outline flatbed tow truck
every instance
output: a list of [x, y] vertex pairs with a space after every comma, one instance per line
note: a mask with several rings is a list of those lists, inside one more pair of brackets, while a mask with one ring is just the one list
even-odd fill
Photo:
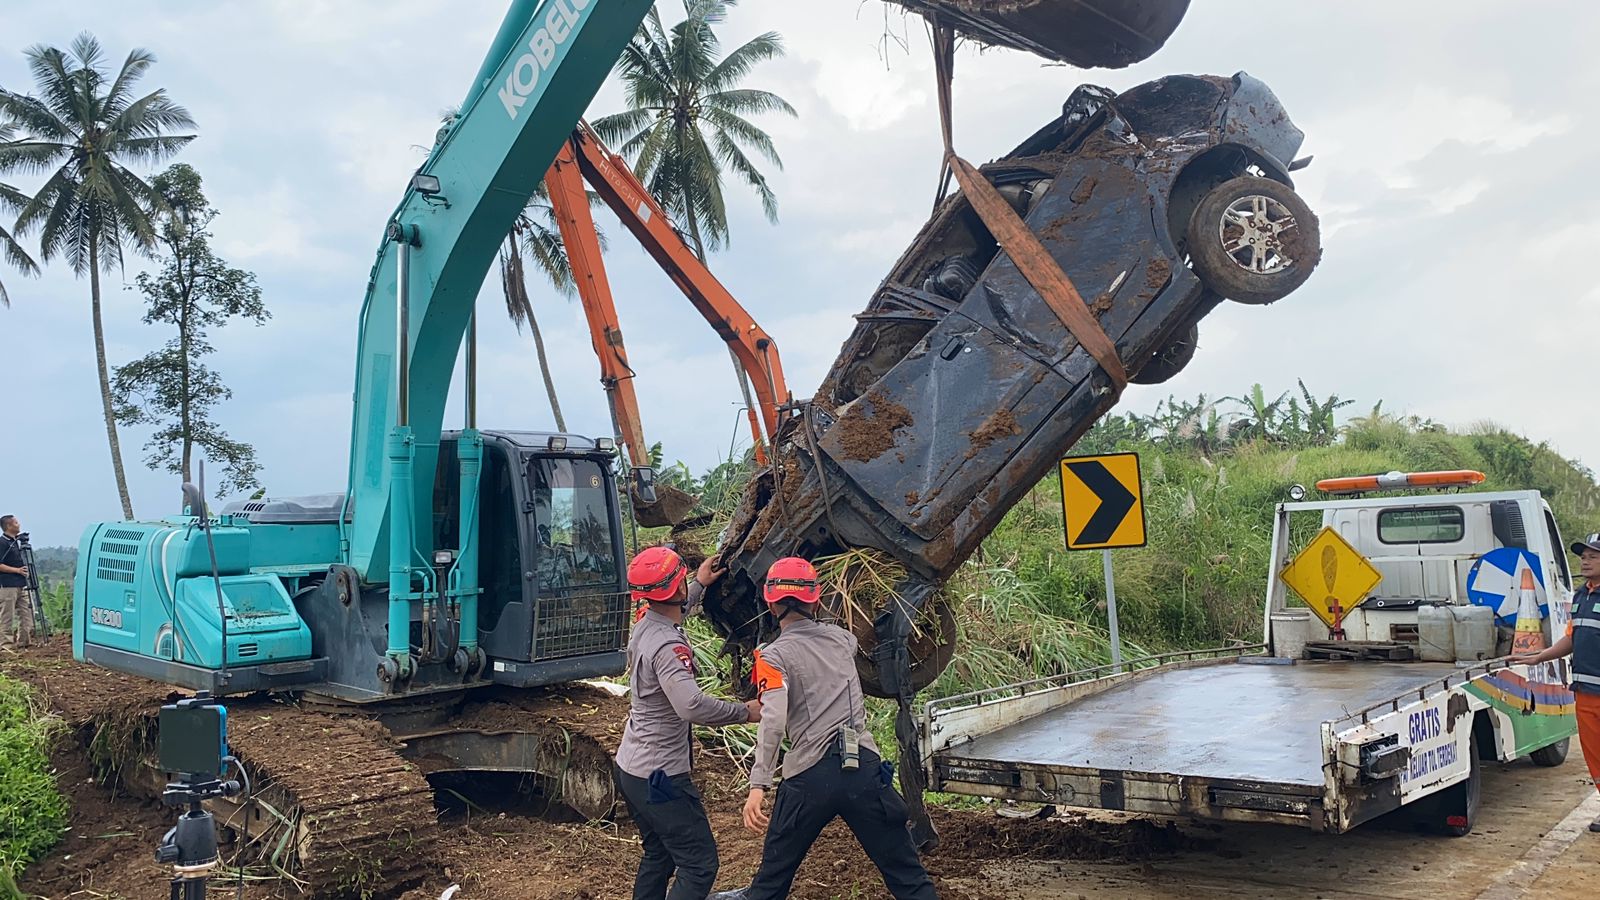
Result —
[[[1566, 630], [1571, 579], [1556, 522], [1538, 491], [1428, 494], [1280, 503], [1276, 508], [1261, 643], [1168, 654], [930, 701], [920, 717], [925, 770], [933, 790], [1012, 800], [1200, 819], [1288, 824], [1337, 834], [1397, 810], [1420, 826], [1455, 836], [1470, 833], [1480, 804], [1480, 764], [1529, 756], [1539, 765], [1560, 765], [1576, 728], [1565, 660], [1532, 667], [1507, 662], [1514, 633], [1492, 608], [1474, 604], [1469, 587], [1485, 564], [1521, 559], [1545, 608], [1539, 632], [1546, 643]], [[1381, 580], [1331, 624], [1297, 601], [1281, 576], [1301, 552], [1331, 528], [1352, 553], [1324, 550], [1319, 561], [1331, 586], [1337, 565], [1369, 563]], [[1394, 475], [1347, 480], [1371, 489], [1432, 483], [1452, 489], [1483, 480], [1477, 473]]]

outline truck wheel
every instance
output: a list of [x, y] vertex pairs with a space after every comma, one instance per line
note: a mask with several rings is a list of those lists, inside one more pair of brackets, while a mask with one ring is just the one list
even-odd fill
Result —
[[1535, 764], [1542, 767], [1553, 767], [1560, 766], [1567, 758], [1570, 745], [1570, 738], [1565, 738], [1557, 742], [1538, 749], [1532, 752], [1529, 758]]
[[1470, 772], [1468, 779], [1440, 794], [1437, 810], [1442, 821], [1441, 832], [1447, 836], [1460, 837], [1470, 834], [1475, 824], [1481, 801], [1481, 766], [1477, 736], [1475, 732], [1469, 740]]
[[1198, 325], [1192, 325], [1184, 334], [1172, 341], [1159, 351], [1134, 375], [1129, 378], [1132, 383], [1147, 385], [1164, 383], [1179, 374], [1192, 359], [1197, 349], [1198, 335]]
[[1304, 283], [1321, 258], [1319, 222], [1308, 206], [1290, 187], [1266, 178], [1246, 176], [1229, 180], [1206, 194], [1196, 208], [1187, 228], [1187, 245], [1193, 268], [1208, 287], [1230, 299], [1247, 304], [1267, 304], [1283, 298]]

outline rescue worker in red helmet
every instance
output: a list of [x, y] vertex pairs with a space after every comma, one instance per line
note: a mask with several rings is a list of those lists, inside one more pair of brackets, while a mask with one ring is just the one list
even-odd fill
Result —
[[[791, 557], [776, 561], [767, 572], [763, 595], [781, 630], [777, 638], [756, 652], [754, 678], [763, 707], [749, 792], [743, 813], [746, 828], [766, 835], [761, 865], [748, 888], [714, 894], [712, 900], [778, 900], [787, 896], [797, 869], [823, 828], [837, 817], [842, 817], [883, 877], [886, 887], [897, 900], [936, 900], [935, 889], [914, 848], [903, 798], [893, 789], [893, 765], [883, 760], [867, 727], [863, 692], [854, 662], [859, 642], [848, 630], [816, 621], [820, 592], [816, 570], [804, 559]], [[772, 788], [780, 744], [787, 735], [791, 745], [782, 762], [782, 777], [770, 817], [762, 810], [766, 793]]]
[[720, 700], [703, 693], [697, 685], [693, 655], [681, 623], [698, 605], [705, 589], [723, 574], [712, 557], [706, 560], [691, 579], [683, 559], [669, 547], [653, 547], [640, 552], [628, 566], [630, 596], [644, 607], [633, 629], [628, 648], [630, 711], [616, 759], [614, 781], [639, 829], [644, 851], [632, 894], [635, 900], [704, 900], [713, 888], [718, 868], [717, 848], [699, 793], [690, 776], [693, 749], [692, 724], [719, 726], [758, 721], [762, 712], [759, 699], [743, 703]]

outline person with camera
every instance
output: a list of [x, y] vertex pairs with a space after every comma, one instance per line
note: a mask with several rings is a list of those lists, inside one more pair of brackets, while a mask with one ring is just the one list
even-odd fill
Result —
[[27, 648], [31, 643], [35, 625], [31, 599], [28, 592], [29, 571], [25, 564], [20, 523], [15, 515], [0, 516], [0, 650], [10, 650], [14, 642], [18, 648]]

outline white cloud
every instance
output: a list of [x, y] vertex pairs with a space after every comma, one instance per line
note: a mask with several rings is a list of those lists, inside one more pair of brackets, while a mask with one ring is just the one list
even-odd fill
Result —
[[[1587, 45], [1600, 10], [1564, 4], [1560, 26], [1491, 0], [1279, 4], [1266, 19], [1243, 0], [1192, 4], [1186, 23], [1156, 58], [1125, 71], [1081, 73], [1008, 52], [961, 52], [956, 89], [957, 145], [974, 162], [1000, 155], [1054, 115], [1073, 86], [1085, 80], [1122, 88], [1171, 72], [1252, 73], [1273, 86], [1318, 158], [1296, 183], [1323, 221], [1327, 255], [1318, 274], [1293, 298], [1264, 309], [1225, 304], [1202, 325], [1202, 350], [1188, 371], [1167, 385], [1130, 392], [1127, 406], [1146, 410], [1168, 394], [1236, 395], [1256, 381], [1277, 392], [1303, 376], [1310, 387], [1454, 422], [1496, 418], [1594, 462], [1600, 441], [1574, 411], [1589, 373], [1577, 336], [1600, 329], [1600, 293], [1582, 265], [1599, 236], [1593, 212], [1600, 200], [1586, 156], [1600, 129], [1580, 112], [1600, 89], [1600, 64]], [[195, 112], [202, 136], [183, 156], [205, 174], [224, 256], [257, 272], [277, 315], [268, 327], [220, 332], [218, 366], [238, 392], [218, 419], [239, 438], [258, 442], [274, 491], [309, 492], [343, 485], [356, 325], [368, 270], [385, 219], [434, 131], [437, 111], [460, 101], [504, 10], [504, 1], [298, 0], [204, 6], [96, 2], [11, 4], [0, 43], [0, 84], [27, 85], [20, 49], [38, 40], [63, 43], [90, 21], [112, 56], [147, 45], [161, 57], [149, 78]], [[712, 262], [717, 274], [778, 340], [795, 394], [811, 392], [879, 279], [923, 221], [931, 202], [940, 150], [926, 37], [919, 22], [876, 4], [745, 1], [724, 27], [727, 47], [768, 29], [783, 33], [790, 58], [758, 68], [750, 83], [789, 97], [801, 119], [767, 118], [787, 168], [771, 174], [784, 218], [770, 227], [742, 186], [729, 187], [735, 243]], [[0, 502], [31, 516], [36, 533], [50, 542], [73, 541], [85, 520], [115, 515], [89, 341], [86, 285], [56, 267], [38, 282], [5, 275], [16, 308], [0, 312], [0, 352], [23, 377], [52, 442], [13, 444], [22, 465], [62, 477], [0, 486]], [[609, 265], [651, 438], [703, 471], [743, 437], [736, 389], [723, 345], [614, 223]], [[482, 423], [536, 428], [551, 424], [529, 339], [505, 325], [493, 287], [482, 298]], [[533, 286], [570, 428], [602, 434], [611, 428], [579, 307]], [[118, 363], [153, 347], [159, 336], [141, 323], [138, 295], [106, 285], [109, 351]], [[172, 478], [139, 467], [138, 434], [124, 438], [140, 512], [165, 512], [174, 506]], [[602, 89], [596, 112], [617, 109], [622, 96], [614, 81]], [[1538, 360], [1536, 389], [1518, 360]]]
[[236, 264], [249, 267], [268, 265], [289, 265], [298, 268], [328, 269], [354, 263], [354, 255], [331, 248], [322, 225], [328, 218], [313, 208], [313, 201], [294, 185], [285, 180], [278, 180], [261, 192], [237, 197], [230, 205], [232, 212], [228, 218], [218, 220], [218, 250]]

